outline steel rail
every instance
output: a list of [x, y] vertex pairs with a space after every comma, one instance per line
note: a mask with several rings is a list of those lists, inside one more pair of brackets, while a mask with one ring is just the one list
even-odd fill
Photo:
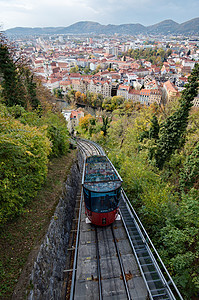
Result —
[[[92, 143], [90, 143], [91, 147], [92, 148], [96, 155], [100, 155], [100, 151], [99, 150], [97, 146], [96, 148], [96, 145]], [[88, 141], [87, 143], [89, 143]]]
[[99, 296], [99, 300], [102, 300], [103, 298], [102, 293], [102, 289], [101, 274], [100, 262], [99, 249], [98, 237], [97, 232], [97, 228], [95, 225], [95, 231], [96, 243], [96, 247], [97, 263], [97, 268], [98, 280]]
[[80, 150], [83, 154], [85, 157], [86, 155], [86, 153], [84, 149], [80, 143], [78, 141], [77, 144]]
[[105, 152], [104, 152], [103, 148], [96, 143], [90, 140], [82, 138], [75, 138], [76, 143], [78, 140], [83, 142], [91, 144], [96, 148], [97, 148], [98, 152], [100, 153], [98, 154], [105, 156]]
[[111, 229], [112, 233], [115, 246], [117, 254], [118, 259], [119, 261], [120, 267], [122, 274], [122, 276], [124, 284], [127, 297], [128, 300], [131, 300], [132, 299], [130, 293], [128, 285], [125, 274], [125, 272], [121, 256], [120, 252], [118, 248], [114, 232], [113, 228], [113, 224], [111, 224]]
[[101, 155], [105, 155], [105, 154], [102, 148], [94, 142], [91, 141], [91, 144], [98, 149], [99, 154]]
[[88, 156], [87, 153], [90, 153], [90, 149], [87, 149], [89, 148], [85, 146], [81, 141], [77, 141], [77, 144], [80, 149], [84, 154], [86, 156]]
[[82, 146], [79, 146], [83, 148], [91, 155], [95, 155], [94, 152], [94, 151], [99, 153], [100, 155], [99, 149], [93, 144], [89, 142], [91, 141], [82, 140], [82, 139], [78, 141], [77, 144]]
[[[77, 267], [78, 251], [79, 245], [80, 229], [81, 217], [81, 213], [83, 202], [83, 189], [82, 187], [81, 194], [80, 205], [78, 219], [77, 233], [76, 240], [75, 250], [73, 266], [73, 270], [71, 283], [70, 296], [70, 300], [72, 300], [74, 299], [75, 289], [76, 275]], [[84, 161], [83, 170], [83, 174], [82, 178], [84, 178], [85, 166], [85, 160], [87, 156], [86, 152], [88, 152], [88, 151], [87, 147], [83, 146], [81, 142], [77, 141], [78, 146], [80, 149], [83, 155]], [[102, 300], [102, 298], [100, 299]]]
[[[123, 189], [122, 188], [123, 207], [124, 213], [127, 209], [127, 213], [134, 222], [136, 231], [139, 237], [142, 241], [145, 248], [151, 260], [151, 263], [154, 267], [155, 272], [159, 277], [162, 282], [165, 292], [169, 299], [178, 299], [183, 300], [183, 299], [175, 284], [166, 268], [159, 255], [147, 233], [130, 202]], [[150, 299], [154, 299], [161, 296], [161, 295], [154, 294], [154, 291], [160, 291], [161, 288], [156, 287], [156, 281], [152, 275], [153, 272], [146, 272], [146, 270], [142, 269], [142, 264], [139, 260], [141, 256], [138, 253], [137, 246], [134, 247], [134, 243], [132, 239], [133, 237], [130, 235], [128, 225], [125, 224], [125, 220], [120, 209], [121, 218], [123, 222], [124, 226], [138, 264], [144, 281], [146, 285], [149, 295]], [[106, 156], [102, 148], [94, 142], [85, 139], [81, 139], [77, 142], [79, 147], [86, 157], [86, 152], [88, 153], [96, 151], [96, 148], [100, 154]], [[171, 289], [169, 285], [172, 285], [172, 288], [177, 295], [179, 297], [175, 298]], [[150, 273], [152, 280], [147, 279], [147, 273]], [[92, 146], [88, 152], [88, 145], [91, 144], [94, 146], [94, 151]], [[167, 276], [167, 281], [162, 272], [162, 269]], [[153, 282], [155, 290], [150, 286]], [[118, 258], [120, 257], [120, 253], [118, 253]], [[125, 278], [125, 272], [122, 277]], [[115, 171], [115, 167], [113, 165], [114, 169]], [[156, 261], [157, 258], [159, 262]], [[147, 266], [147, 263], [144, 264]], [[156, 255], [155, 259], [154, 255]], [[125, 218], [126, 220], [126, 213]], [[85, 168], [85, 162], [84, 165]]]
[[89, 141], [85, 142], [90, 145], [91, 149], [95, 150], [93, 151], [95, 152], [99, 152], [97, 146], [96, 148], [95, 144], [89, 142]]
[[103, 149], [101, 148], [103, 147], [101, 147], [96, 143], [92, 141], [88, 141], [92, 143], [90, 144], [92, 144], [98, 149], [99, 153], [100, 154], [105, 156], [105, 153]]
[[84, 143], [81, 142], [81, 146], [84, 148], [85, 152], [88, 152], [88, 155], [85, 156], [91, 156], [93, 153], [92, 149], [90, 149], [90, 148], [87, 143], [85, 147]]
[[149, 295], [150, 299], [154, 299], [152, 297], [151, 291], [150, 293], [150, 289], [144, 275], [144, 273], [142, 269], [139, 264], [139, 260], [136, 252], [134, 248], [134, 246], [132, 242], [131, 237], [128, 230], [128, 227], [127, 227], [123, 217], [121, 213], [120, 209], [119, 209], [122, 222], [123, 222], [124, 226], [125, 229], [130, 243], [132, 248], [137, 262], [141, 273], [143, 279], [147, 288]]
[[[183, 299], [179, 291], [165, 266], [156, 249], [146, 231], [138, 216], [135, 211], [128, 198], [126, 194], [122, 188], [122, 195], [124, 200], [128, 206], [129, 212], [131, 212], [133, 216], [132, 216], [137, 224], [138, 231], [139, 231], [141, 236], [144, 240], [145, 241], [145, 245], [148, 247], [148, 251], [160, 276], [165, 284], [172, 298], [170, 299], [174, 299], [176, 298], [171, 295], [173, 294], [170, 287], [169, 286], [170, 283], [172, 283], [174, 289], [178, 296], [180, 300], [184, 300]], [[164, 271], [167, 275], [169, 279], [169, 285], [165, 278], [154, 256], [149, 246], [149, 244], [156, 255]], [[123, 217], [121, 211], [120, 212], [126, 231], [129, 237], [128, 228], [126, 225]], [[145, 280], [145, 284], [146, 283], [148, 287], [148, 285]], [[140, 229], [141, 227], [142, 231]], [[145, 277], [146, 276], [142, 277], [145, 278]], [[131, 241], [131, 236], [130, 239]], [[136, 256], [137, 258], [137, 253]]]
[[84, 163], [83, 167], [82, 182], [82, 186], [84, 182], [85, 170], [85, 161], [87, 156], [85, 151], [84, 147], [82, 147], [81, 143], [77, 142], [77, 144], [79, 148], [83, 155]]
[[76, 275], [77, 265], [78, 252], [79, 242], [80, 230], [81, 214], [83, 199], [83, 188], [81, 191], [81, 196], [79, 212], [78, 221], [77, 231], [76, 242], [74, 258], [73, 266], [73, 270], [71, 286], [70, 299], [71, 300], [75, 299], [74, 298], [75, 288]]
[[120, 181], [123, 182], [123, 181], [120, 175], [110, 160], [107, 156], [106, 155], [103, 149], [96, 143], [92, 141], [83, 139], [84, 140], [92, 144], [96, 147], [97, 147], [101, 155], [102, 155], [106, 156], [106, 157], [111, 165], [113, 169], [117, 175]]
[[101, 146], [100, 146], [96, 143], [90, 140], [89, 140], [82, 138], [80, 139], [83, 141], [88, 142], [93, 145], [98, 149], [100, 155], [106, 156], [105, 155], [105, 153]]
[[84, 154], [85, 158], [91, 155], [92, 154], [92, 150], [87, 147], [82, 143], [81, 142], [77, 142], [77, 144], [80, 149]]

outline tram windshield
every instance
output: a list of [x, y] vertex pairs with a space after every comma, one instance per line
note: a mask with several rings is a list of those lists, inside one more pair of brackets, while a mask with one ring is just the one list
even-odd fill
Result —
[[88, 195], [88, 191], [84, 194], [85, 196], [85, 201], [86, 207], [90, 210], [94, 212], [101, 213], [103, 213], [115, 210], [118, 206], [120, 193], [120, 189], [117, 189], [117, 190], [106, 193], [101, 193], [89, 192], [90, 195]]

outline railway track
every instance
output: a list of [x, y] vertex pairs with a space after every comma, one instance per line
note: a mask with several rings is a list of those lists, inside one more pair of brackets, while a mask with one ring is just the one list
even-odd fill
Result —
[[[83, 197], [83, 193], [81, 193], [81, 198], [79, 210], [75, 248], [72, 277], [71, 279], [70, 294], [66, 298], [71, 300], [76, 299], [85, 299], [89, 300], [106, 299], [135, 299], [139, 300], [154, 299], [160, 300], [173, 299], [182, 299], [182, 298], [173, 281], [161, 260], [158, 254], [139, 219], [130, 204], [123, 190], [120, 202], [120, 217], [111, 225], [104, 227], [96, 227], [88, 222], [85, 216], [85, 212]], [[105, 155], [104, 151], [96, 143], [85, 140], [77, 140], [78, 146], [84, 157], [92, 155]]]
[[[99, 228], [95, 227], [96, 240], [96, 244], [97, 270], [98, 270], [97, 275], [98, 281], [99, 299], [107, 298], [108, 296], [111, 300], [115, 296], [119, 295], [124, 299], [132, 299], [131, 296], [130, 291], [127, 280], [133, 277], [132, 273], [129, 270], [129, 276], [126, 275], [122, 259], [120, 250], [118, 244], [118, 240], [115, 235], [115, 231], [119, 228], [117, 226], [113, 227], [113, 225], [109, 226], [104, 228]], [[112, 288], [110, 289], [111, 284]]]
[[104, 151], [95, 143], [94, 142], [83, 139], [79, 140], [77, 139], [76, 141], [78, 146], [82, 152], [85, 157], [93, 155], [105, 155]]

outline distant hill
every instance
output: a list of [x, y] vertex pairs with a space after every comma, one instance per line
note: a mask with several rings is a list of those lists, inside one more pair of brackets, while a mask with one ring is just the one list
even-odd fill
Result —
[[112, 25], [113, 24], [105, 25], [100, 25], [102, 24], [96, 22], [82, 21], [83, 22], [78, 22], [74, 24], [64, 28], [58, 32], [64, 34], [70, 33], [75, 34], [85, 33], [90, 34], [92, 33], [97, 34], [112, 34], [116, 33], [123, 34], [135, 34], [144, 33], [146, 29], [143, 25], [139, 24], [132, 24]]
[[43, 28], [37, 27], [33, 28], [25, 27], [14, 27], [16, 28], [9, 29], [5, 31], [6, 34], [11, 35], [34, 35], [51, 34], [55, 34], [59, 31], [63, 29], [63, 27], [47, 27]]
[[147, 27], [147, 31], [148, 33], [159, 34], [168, 34], [172, 33], [176, 31], [179, 25], [179, 24], [175, 22], [172, 20], [166, 20], [164, 21], [163, 21], [154, 25], [149, 26]]
[[129, 24], [113, 25], [111, 24], [105, 25], [95, 22], [88, 21], [84, 21], [78, 22], [67, 27], [48, 27], [40, 28], [38, 27], [34, 28], [22, 27], [18, 27], [6, 30], [6, 34], [11, 35], [31, 35], [54, 34], [114, 34], [128, 34], [132, 35], [143, 34], [161, 34], [165, 35], [172, 34], [194, 34], [199, 35], [199, 18], [194, 19], [190, 20], [181, 24], [177, 23], [172, 20], [165, 20], [159, 23], [149, 26], [144, 26], [140, 24]]
[[199, 34], [199, 18], [195, 18], [191, 20], [183, 23], [179, 25], [179, 26], [176, 30], [176, 32], [188, 34], [186, 33], [194, 33], [192, 34], [196, 33]]

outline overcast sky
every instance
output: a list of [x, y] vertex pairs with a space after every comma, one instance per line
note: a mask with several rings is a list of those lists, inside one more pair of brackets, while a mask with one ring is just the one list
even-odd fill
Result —
[[151, 25], [167, 19], [171, 19], [179, 23], [182, 23], [198, 16], [199, 12], [199, 0], [115, 0], [0, 0], [0, 21], [1, 29], [4, 30], [15, 27], [50, 27], [67, 26], [79, 21], [95, 21], [105, 25], [110, 24], [140, 23], [144, 25]]

